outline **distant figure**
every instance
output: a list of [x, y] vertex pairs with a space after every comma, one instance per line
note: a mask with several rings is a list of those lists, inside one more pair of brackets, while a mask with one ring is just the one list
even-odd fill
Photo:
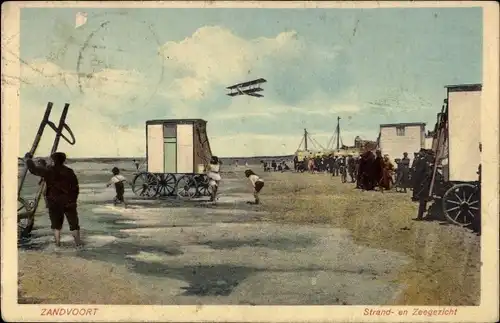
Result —
[[294, 171], [297, 172], [298, 168], [298, 162], [299, 164], [298, 157], [296, 154], [293, 159]]
[[390, 190], [394, 184], [393, 179], [394, 166], [390, 159], [388, 155], [384, 155], [383, 160], [382, 176], [381, 177], [379, 181], [379, 186], [382, 192], [383, 192], [384, 188], [386, 190]]
[[416, 168], [416, 163], [418, 160], [420, 156], [418, 152], [414, 152], [414, 157], [410, 167], [410, 180], [412, 184], [412, 188], [413, 187], [413, 183], [412, 176]]
[[254, 192], [255, 204], [259, 204], [260, 203], [259, 194], [262, 189], [264, 186], [264, 181], [257, 175], [251, 170], [250, 169], [245, 171], [245, 175], [250, 181], [254, 189]]
[[408, 153], [404, 152], [400, 163], [401, 169], [401, 173], [400, 171], [401, 176], [400, 187], [404, 188], [403, 189], [403, 192], [406, 193], [408, 188], [410, 187], [410, 160], [408, 157]]
[[315, 163], [313, 158], [309, 158], [308, 161], [308, 169], [310, 173], [314, 173], [315, 171]]
[[67, 156], [61, 152], [57, 152], [50, 155], [54, 165], [47, 167], [35, 164], [32, 159], [32, 155], [28, 152], [25, 156], [27, 168], [32, 174], [42, 177], [46, 184], [45, 196], [51, 224], [51, 228], [54, 233], [56, 247], [60, 247], [60, 241], [61, 231], [65, 216], [68, 222], [70, 230], [74, 238], [76, 246], [80, 246], [82, 244], [80, 236], [80, 229], [77, 208], [77, 202], [79, 194], [79, 185], [77, 177], [72, 169], [64, 165]]
[[245, 167], [248, 168], [249, 166], [248, 162], [245, 162]]
[[275, 160], [272, 160], [271, 165], [271, 166], [274, 172], [275, 170], [276, 172], [277, 165]]
[[373, 190], [378, 183], [379, 178], [380, 180], [379, 174], [381, 174], [381, 164], [376, 167], [376, 158], [372, 151], [366, 151], [360, 158], [358, 174], [358, 178], [359, 188], [365, 191], [369, 191]]
[[125, 190], [124, 183], [128, 183], [126, 178], [122, 175], [121, 176], [120, 171], [117, 167], [113, 167], [112, 172], [113, 175], [109, 182], [106, 184], [106, 188], [114, 184], [116, 193], [116, 195], [114, 199], [114, 205], [118, 204], [123, 203], [125, 208], [127, 208], [127, 205], [124, 199], [124, 194]]
[[237, 168], [239, 164], [238, 165], [238, 160], [235, 160], [235, 167]]
[[139, 161], [138, 161], [134, 159], [133, 162], [136, 168], [136, 171], [140, 170], [139, 169], [140, 164]]
[[208, 166], [207, 177], [210, 179], [209, 184], [212, 188], [210, 202], [214, 202], [216, 199], [219, 183], [221, 181], [220, 170], [220, 163], [221, 165], [219, 158], [216, 156], [212, 156], [212, 157]]
[[356, 162], [353, 156], [352, 155], [348, 155], [347, 164], [347, 171], [351, 179], [351, 183], [353, 183], [355, 182], [356, 174], [355, 176], [356, 168]]
[[264, 162], [264, 172], [269, 172], [270, 170], [270, 168], [268, 162]]

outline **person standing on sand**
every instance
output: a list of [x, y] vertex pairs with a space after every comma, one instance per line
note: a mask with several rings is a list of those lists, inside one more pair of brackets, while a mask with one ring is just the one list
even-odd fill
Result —
[[212, 188], [210, 200], [211, 202], [215, 202], [217, 194], [219, 184], [221, 180], [220, 171], [220, 163], [221, 165], [219, 158], [216, 156], [212, 156], [209, 164], [207, 170], [207, 176], [209, 179], [209, 184]]
[[120, 174], [120, 170], [116, 167], [113, 167], [112, 171], [113, 175], [113, 176], [107, 184], [106, 187], [108, 187], [114, 184], [116, 193], [116, 195], [114, 199], [114, 205], [116, 205], [120, 203], [123, 203], [125, 208], [127, 208], [127, 205], [124, 199], [124, 194], [125, 190], [124, 183], [128, 183], [128, 182], [124, 176]]
[[254, 189], [254, 192], [255, 204], [259, 204], [260, 203], [259, 194], [262, 189], [264, 186], [264, 181], [256, 174], [251, 170], [249, 169], [245, 171], [245, 175], [250, 181]]
[[138, 161], [134, 159], [133, 162], [136, 168], [136, 171], [140, 170], [139, 169], [139, 165], [140, 167], [139, 161]]
[[403, 153], [403, 157], [401, 160], [401, 184], [403, 188], [404, 193], [406, 193], [408, 188], [410, 187], [410, 159], [408, 158], [408, 154], [409, 153], [405, 152]]
[[308, 161], [308, 169], [311, 174], [315, 173], [314, 172], [314, 169], [315, 165], [314, 164], [314, 160], [313, 158], [309, 158]]
[[64, 165], [67, 156], [61, 152], [56, 152], [51, 155], [53, 165], [46, 167], [35, 164], [30, 153], [25, 154], [26, 163], [28, 170], [34, 175], [42, 177], [46, 184], [46, 189], [45, 193], [50, 220], [55, 239], [56, 246], [60, 247], [60, 241], [61, 231], [65, 216], [68, 222], [69, 227], [74, 239], [76, 246], [81, 246], [79, 219], [77, 209], [77, 202], [79, 194], [79, 185], [77, 177], [72, 169]]

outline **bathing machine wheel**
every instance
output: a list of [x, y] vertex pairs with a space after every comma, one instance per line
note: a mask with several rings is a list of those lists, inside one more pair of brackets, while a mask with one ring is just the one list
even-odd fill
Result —
[[460, 183], [462, 184], [457, 184], [448, 189], [442, 198], [443, 213], [449, 221], [455, 224], [465, 226], [470, 224], [474, 218], [480, 216], [480, 195], [478, 186], [470, 183]]
[[197, 183], [197, 196], [201, 197], [206, 196], [211, 196], [212, 194], [212, 188], [210, 185], [210, 180], [207, 175], [197, 175], [196, 174], [195, 179]]
[[158, 181], [159, 181], [157, 193], [160, 196], [169, 196], [173, 194], [174, 194], [176, 187], [176, 179], [174, 175], [172, 174], [166, 173], [162, 173], [164, 174], [157, 174]]
[[33, 230], [34, 222], [34, 214], [33, 210], [34, 204], [33, 202], [29, 202], [25, 200], [20, 196], [18, 199], [17, 213], [18, 219], [18, 235], [23, 236], [28, 235]]
[[195, 197], [198, 191], [198, 184], [193, 175], [189, 174], [185, 174], [187, 175], [182, 175], [177, 182], [176, 189], [177, 191], [177, 195], [181, 198], [189, 199]]
[[159, 181], [158, 177], [151, 173], [146, 172], [142, 172], [137, 174], [133, 180], [132, 186], [132, 190], [138, 197], [152, 198], [156, 196], [158, 191]]

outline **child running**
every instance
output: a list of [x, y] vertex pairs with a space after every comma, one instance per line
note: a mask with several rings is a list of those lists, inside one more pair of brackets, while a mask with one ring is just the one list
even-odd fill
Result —
[[128, 183], [126, 179], [123, 175], [120, 175], [120, 170], [116, 167], [115, 166], [112, 170], [113, 176], [106, 186], [108, 187], [112, 185], [113, 184], [115, 185], [116, 195], [114, 199], [114, 205], [116, 205], [120, 203], [123, 203], [125, 208], [127, 208], [127, 205], [124, 199], [124, 193], [125, 189], [124, 187], [124, 183]]
[[255, 204], [259, 204], [260, 202], [259, 198], [259, 194], [262, 189], [264, 186], [264, 182], [259, 176], [255, 174], [252, 170], [249, 169], [245, 171], [245, 175], [250, 181], [251, 182], [254, 189], [254, 192]]

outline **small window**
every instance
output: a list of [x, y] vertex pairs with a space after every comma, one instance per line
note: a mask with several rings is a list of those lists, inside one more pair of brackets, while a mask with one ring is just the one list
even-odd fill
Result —
[[176, 130], [177, 126], [176, 124], [168, 123], [166, 124], [164, 124], [164, 138], [176, 138]]
[[405, 127], [403, 126], [398, 126], [400, 127], [396, 127], [396, 135], [399, 136], [405, 136]]

